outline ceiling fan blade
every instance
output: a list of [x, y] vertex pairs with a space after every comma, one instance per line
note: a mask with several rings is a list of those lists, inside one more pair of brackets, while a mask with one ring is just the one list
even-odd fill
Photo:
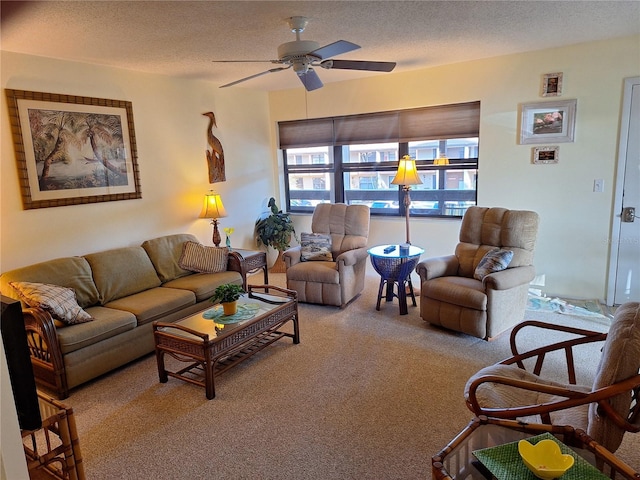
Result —
[[360, 70], [390, 72], [395, 68], [396, 62], [359, 61], [357, 60], [335, 60], [331, 59], [320, 62], [320, 67], [327, 69], [337, 69]]
[[309, 68], [306, 73], [297, 74], [298, 76], [305, 87], [307, 91], [312, 91], [324, 87], [322, 82], [313, 68]]
[[279, 60], [213, 60], [210, 62], [217, 63], [269, 63], [278, 64], [283, 63]]
[[341, 40], [335, 42], [319, 48], [307, 54], [321, 59], [325, 59], [342, 54], [361, 48], [360, 46], [350, 42]]
[[256, 74], [243, 78], [227, 84], [221, 86], [218, 88], [223, 88], [232, 86], [251, 79], [270, 73], [279, 72], [277, 71], [285, 70], [290, 68], [290, 66], [286, 66], [288, 67], [281, 67], [275, 68]]

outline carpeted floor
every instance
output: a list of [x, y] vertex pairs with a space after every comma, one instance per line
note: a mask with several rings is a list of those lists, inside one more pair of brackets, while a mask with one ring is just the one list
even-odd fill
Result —
[[[174, 379], [160, 385], [153, 354], [75, 390], [65, 402], [74, 408], [87, 479], [324, 479], [429, 479], [432, 456], [447, 444], [473, 417], [464, 404], [462, 393], [466, 380], [480, 368], [509, 356], [508, 333], [490, 342], [431, 327], [420, 319], [418, 308], [409, 307], [409, 315], [399, 316], [397, 302], [382, 305], [381, 312], [374, 309], [379, 278], [372, 272], [367, 278], [365, 293], [345, 309], [300, 304], [301, 344], [293, 345], [289, 339], [280, 341], [216, 379], [216, 399], [206, 400], [203, 389]], [[599, 330], [608, 328], [602, 322], [550, 312], [536, 312], [536, 319], [566, 323]], [[617, 454], [635, 468], [640, 470], [640, 435], [627, 435]], [[586, 351], [577, 359], [579, 383], [591, 383], [599, 352]], [[284, 285], [284, 274], [270, 274], [270, 284]], [[544, 339], [529, 338], [530, 345]], [[250, 280], [259, 284], [260, 274]]]

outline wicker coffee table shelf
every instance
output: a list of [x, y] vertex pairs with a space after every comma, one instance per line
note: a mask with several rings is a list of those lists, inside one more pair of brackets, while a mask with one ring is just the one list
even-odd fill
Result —
[[[299, 334], [297, 299], [297, 292], [270, 285], [259, 286], [249, 285], [248, 296], [240, 299], [241, 303], [251, 303], [259, 307], [254, 318], [233, 323], [221, 324], [203, 317], [203, 312], [173, 323], [154, 322], [153, 326], [159, 377], [160, 383], [166, 383], [170, 376], [205, 388], [207, 399], [215, 398], [214, 378], [273, 343], [285, 337], [292, 338], [294, 344], [300, 343]], [[180, 364], [185, 363], [185, 367], [168, 370], [165, 358], [167, 354]], [[293, 332], [281, 330], [291, 321]]]

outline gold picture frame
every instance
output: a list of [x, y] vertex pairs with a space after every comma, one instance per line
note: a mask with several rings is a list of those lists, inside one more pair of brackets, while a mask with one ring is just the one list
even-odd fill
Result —
[[5, 89], [13, 135], [20, 186], [24, 209], [42, 208], [142, 198], [141, 193], [132, 106], [131, 102], [69, 95]]
[[536, 147], [532, 148], [532, 163], [537, 164], [557, 164], [559, 161], [559, 146], [544, 146], [540, 147]]

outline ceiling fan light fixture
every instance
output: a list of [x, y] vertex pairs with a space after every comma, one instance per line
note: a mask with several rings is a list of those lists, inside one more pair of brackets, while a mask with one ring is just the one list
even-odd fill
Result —
[[301, 75], [302, 75], [308, 72], [310, 65], [310, 63], [304, 58], [300, 59], [297, 59], [293, 61], [293, 69], [296, 74]]

